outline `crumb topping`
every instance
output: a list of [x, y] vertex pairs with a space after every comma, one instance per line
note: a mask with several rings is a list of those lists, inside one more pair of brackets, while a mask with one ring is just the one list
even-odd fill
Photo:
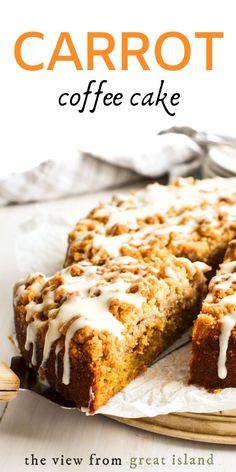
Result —
[[[63, 383], [68, 384], [70, 379], [69, 354], [70, 343], [75, 334], [81, 333], [78, 338], [81, 343], [88, 336], [88, 331], [112, 335], [115, 342], [121, 342], [123, 336], [132, 326], [136, 326], [143, 318], [145, 304], [149, 304], [151, 308], [149, 316], [157, 316], [158, 310], [157, 298], [166, 297], [173, 290], [179, 290], [179, 284], [188, 285], [190, 280], [198, 273], [202, 273], [209, 269], [205, 264], [192, 263], [187, 259], [174, 257], [164, 250], [162, 257], [156, 258], [152, 263], [146, 264], [128, 256], [119, 257], [108, 261], [102, 266], [95, 266], [85, 261], [73, 265], [59, 272], [55, 276], [47, 278], [42, 274], [31, 275], [16, 285], [15, 292], [15, 305], [17, 312], [24, 316], [27, 322], [27, 331], [25, 347], [28, 351], [33, 345], [32, 364], [37, 365], [36, 341], [40, 330], [46, 329], [43, 353], [43, 360], [41, 365], [42, 369], [50, 354], [52, 344], [63, 336], [65, 349], [64, 356], [64, 364]], [[164, 314], [160, 312], [159, 316], [163, 318]]]
[[[236, 192], [235, 179], [223, 179], [219, 178], [202, 181], [195, 181], [191, 179], [179, 179], [169, 186], [164, 186], [157, 184], [148, 185], [144, 190], [128, 195], [116, 195], [109, 204], [101, 204], [90, 213], [88, 218], [78, 222], [74, 231], [70, 233], [68, 253], [66, 264], [73, 262], [87, 259], [99, 264], [110, 258], [122, 255], [128, 255], [141, 259], [149, 256], [159, 247], [168, 247], [175, 255], [181, 255], [187, 245], [196, 245], [207, 239], [215, 241], [220, 238], [222, 232], [232, 232], [231, 239], [236, 235]], [[199, 246], [198, 251], [203, 251], [203, 247]], [[185, 249], [189, 253], [192, 247]], [[197, 253], [195, 260], [199, 258]]]

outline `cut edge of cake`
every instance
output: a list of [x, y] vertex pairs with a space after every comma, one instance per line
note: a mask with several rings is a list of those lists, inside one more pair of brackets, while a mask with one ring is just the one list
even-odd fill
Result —
[[215, 390], [230, 387], [236, 387], [236, 240], [232, 240], [229, 244], [222, 264], [216, 274], [211, 280], [209, 284], [208, 293], [203, 303], [201, 311], [194, 323], [192, 338], [192, 355], [190, 369], [190, 384], [196, 384], [204, 387], [210, 390]]

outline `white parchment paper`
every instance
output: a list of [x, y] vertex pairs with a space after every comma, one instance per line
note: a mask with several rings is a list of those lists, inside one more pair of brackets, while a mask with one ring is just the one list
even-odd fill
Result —
[[[236, 389], [228, 388], [216, 394], [209, 393], [203, 388], [188, 385], [189, 371], [189, 363], [191, 352], [191, 342], [173, 352], [157, 362], [144, 373], [130, 383], [126, 388], [112, 398], [106, 405], [99, 409], [96, 413], [100, 413], [131, 418], [148, 417], [175, 412], [194, 412], [203, 413], [236, 408]], [[57, 270], [61, 269], [64, 261], [67, 243], [67, 234], [71, 227], [70, 221], [54, 214], [49, 214], [38, 207], [32, 218], [20, 226], [15, 246], [17, 263], [19, 272], [23, 275], [33, 272], [43, 272], [50, 276]]]

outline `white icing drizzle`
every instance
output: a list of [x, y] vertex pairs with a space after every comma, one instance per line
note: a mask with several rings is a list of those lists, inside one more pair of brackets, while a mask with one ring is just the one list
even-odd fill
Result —
[[31, 363], [34, 367], [37, 363], [37, 352], [36, 348], [37, 344], [37, 337], [38, 331], [46, 322], [40, 321], [42, 320], [35, 319], [34, 321], [30, 323], [27, 327], [27, 334], [26, 336], [25, 349], [29, 351], [32, 345], [32, 352]]
[[216, 276], [212, 279], [211, 284], [213, 285], [212, 288], [213, 293], [214, 293], [219, 290], [221, 290], [224, 292], [225, 292], [231, 287], [232, 283], [236, 282], [236, 273], [231, 273], [233, 274], [227, 273], [225, 274], [220, 275], [222, 276]]
[[[59, 274], [62, 281], [60, 286], [55, 289], [51, 288], [48, 292], [39, 292], [39, 286], [36, 286], [37, 295], [41, 295], [42, 302], [38, 304], [34, 301], [29, 302], [26, 308], [28, 324], [25, 347], [28, 351], [33, 345], [32, 358], [32, 364], [37, 365], [36, 352], [37, 336], [38, 332], [43, 326], [47, 327], [45, 338], [41, 367], [45, 367], [53, 345], [65, 332], [65, 338], [63, 362], [63, 373], [62, 382], [67, 386], [70, 382], [70, 345], [75, 334], [84, 327], [89, 327], [97, 331], [110, 332], [118, 341], [122, 339], [123, 324], [113, 315], [109, 309], [111, 301], [116, 300], [121, 303], [126, 303], [140, 310], [147, 298], [139, 292], [133, 293], [127, 292], [132, 284], [139, 280], [148, 268], [148, 278], [158, 277], [158, 269], [149, 267], [128, 256], [115, 258], [107, 264], [105, 271], [103, 266], [94, 266], [86, 262], [78, 263], [73, 266], [78, 267], [80, 275], [72, 275], [71, 267], [62, 270]], [[64, 288], [67, 297], [61, 304], [59, 308], [55, 308], [54, 302], [55, 292]], [[178, 271], [173, 267], [167, 266], [165, 270], [166, 275], [174, 279], [178, 278]], [[187, 265], [192, 271], [198, 269], [196, 263], [192, 263], [187, 259], [179, 258], [180, 262]], [[57, 373], [57, 356], [61, 348], [58, 343], [55, 348], [55, 370]], [[44, 309], [47, 313], [47, 320], [43, 321], [39, 319], [39, 315]], [[137, 275], [131, 271], [131, 267], [139, 267]], [[44, 278], [41, 285], [43, 291], [47, 279]], [[120, 268], [125, 271], [120, 272]]]
[[115, 318], [109, 310], [109, 302], [113, 299], [118, 299], [119, 301], [134, 305], [136, 308], [141, 309], [144, 298], [138, 294], [126, 293], [126, 289], [131, 285], [121, 279], [117, 282], [101, 287], [101, 295], [97, 297], [84, 296], [84, 299], [79, 296], [74, 296], [63, 303], [58, 312], [57, 317], [51, 321], [46, 335], [43, 356], [43, 365], [47, 360], [50, 353], [51, 347], [54, 341], [61, 337], [60, 327], [65, 324], [79, 314], [79, 318], [74, 320], [66, 332], [65, 341], [65, 350], [63, 364], [64, 366], [62, 382], [67, 385], [70, 381], [70, 372], [69, 349], [71, 340], [77, 331], [85, 327], [89, 327], [95, 330], [111, 332], [116, 338], [121, 339], [122, 335], [123, 324]]
[[170, 267], [168, 266], [165, 267], [165, 272], [166, 276], [172, 278], [176, 280], [178, 279], [177, 273]]
[[[235, 185], [236, 179], [227, 179], [217, 178], [200, 181], [194, 184], [183, 179], [179, 179], [178, 185], [164, 186], [157, 184], [149, 185], [143, 190], [133, 195], [117, 195], [110, 204], [107, 204], [96, 210], [96, 216], [106, 217], [107, 221], [106, 225], [98, 225], [97, 230], [84, 233], [78, 232], [76, 240], [70, 245], [83, 241], [88, 235], [92, 237], [92, 246], [98, 249], [104, 249], [113, 257], [119, 256], [122, 245], [129, 243], [134, 246], [144, 245], [148, 248], [155, 237], [176, 232], [179, 236], [176, 245], [197, 229], [199, 223], [204, 222], [213, 226], [218, 226], [218, 215], [224, 214], [224, 222], [229, 223], [236, 220], [236, 206], [229, 195], [235, 194]], [[115, 298], [121, 302], [130, 303], [139, 310], [145, 300], [139, 293], [127, 293], [127, 289], [135, 279], [134, 274], [128, 272], [118, 275], [117, 281], [113, 282], [113, 277], [117, 277], [117, 271], [112, 269], [109, 274], [103, 274], [100, 267], [92, 266], [87, 263], [82, 263], [83, 275], [72, 277], [69, 269], [65, 269], [60, 273], [64, 281], [63, 288], [72, 296], [62, 303], [59, 309], [50, 309], [50, 305], [54, 303], [54, 291], [50, 290], [44, 295], [41, 303], [31, 301], [26, 307], [26, 319], [28, 323], [26, 342], [25, 346], [28, 351], [33, 344], [32, 364], [36, 365], [36, 340], [38, 331], [44, 323], [48, 324], [43, 353], [42, 366], [47, 361], [53, 343], [60, 338], [63, 326], [71, 322], [65, 336], [65, 345], [63, 382], [67, 384], [70, 380], [69, 349], [71, 340], [76, 332], [86, 326], [99, 330], [105, 330], [111, 332], [116, 338], [121, 339], [123, 326], [109, 311], [109, 302]], [[106, 231], [115, 224], [123, 224], [136, 231], [115, 236], [107, 236]], [[152, 225], [147, 224], [143, 229], [139, 230], [138, 219], [143, 219], [156, 214], [162, 215], [164, 222]], [[40, 294], [48, 279], [44, 277], [30, 285], [34, 292]], [[191, 272], [195, 269], [206, 270], [203, 266], [195, 266], [187, 258], [179, 258]], [[221, 265], [220, 273], [229, 273], [235, 269], [236, 262]], [[125, 264], [138, 263], [131, 258], [118, 257], [112, 262], [118, 264]], [[15, 302], [18, 302], [20, 295], [24, 293], [26, 280], [16, 288]], [[222, 279], [217, 285], [218, 289], [228, 290], [229, 286], [229, 279]], [[48, 309], [48, 321], [37, 320], [37, 314]], [[174, 278], [175, 274], [171, 267], [166, 267], [166, 276]], [[224, 303], [236, 303], [235, 296], [224, 297]], [[167, 212], [172, 209], [180, 214], [177, 216], [167, 216]], [[222, 334], [223, 353], [227, 335]], [[94, 296], [94, 290], [99, 290], [98, 296]], [[225, 356], [220, 353], [222, 364]], [[222, 333], [224, 333], [224, 318], [222, 324]]]
[[25, 289], [24, 281], [23, 280], [22, 285], [19, 285], [20, 283], [15, 286], [15, 289], [14, 302], [17, 303], [21, 295], [24, 293]]
[[61, 347], [59, 343], [56, 345], [55, 352], [55, 373], [57, 377], [58, 375], [58, 355], [61, 349]]
[[36, 281], [31, 285], [32, 288], [35, 293], [39, 293], [43, 287], [47, 279], [45, 278], [43, 274], [39, 273], [37, 273], [36, 276], [40, 276], [42, 277], [38, 280], [34, 280]]
[[[44, 343], [43, 356], [41, 365], [43, 368], [49, 357], [53, 343], [61, 337], [63, 328], [69, 323], [70, 324], [65, 334], [65, 346], [63, 362], [63, 375], [62, 382], [66, 385], [70, 383], [70, 357], [69, 353], [71, 340], [77, 331], [85, 327], [89, 327], [95, 330], [109, 332], [116, 338], [121, 339], [122, 337], [123, 324], [110, 312], [109, 307], [111, 301], [117, 300], [121, 303], [125, 303], [130, 304], [140, 311], [146, 298], [139, 293], [126, 293], [132, 283], [139, 279], [141, 275], [136, 275], [129, 271], [130, 264], [140, 267], [141, 270], [144, 266], [139, 264], [138, 261], [130, 257], [120, 257], [113, 260], [111, 266], [111, 272], [103, 273], [102, 267], [89, 265], [88, 263], [76, 264], [82, 271], [82, 275], [76, 276], [72, 276], [69, 268], [63, 270], [59, 273], [65, 283], [59, 287], [65, 289], [67, 293], [72, 294], [61, 305], [58, 309], [49, 307], [54, 301], [55, 290], [49, 290], [43, 297], [42, 303], [37, 303], [32, 301], [26, 305], [26, 316], [28, 323], [25, 347], [28, 351], [33, 345], [32, 358], [32, 364], [37, 365], [36, 351], [37, 337], [38, 331], [42, 328], [44, 324], [48, 325]], [[48, 318], [45, 322], [37, 318], [38, 314], [48, 307]], [[118, 270], [119, 266], [126, 267], [128, 272], [120, 273]], [[39, 292], [39, 286], [34, 285], [38, 294]], [[115, 281], [110, 281], [109, 277], [115, 277]], [[40, 288], [44, 287], [46, 278]], [[55, 352], [57, 359], [58, 347]], [[158, 273], [154, 269], [153, 274]]]
[[[163, 203], [159, 201], [155, 203], [155, 209], [146, 204], [146, 198], [143, 199], [144, 207], [140, 208], [140, 203], [138, 199], [136, 203], [137, 209], [133, 210], [129, 209], [127, 210], [125, 205], [119, 207], [107, 205], [109, 220], [103, 227], [99, 226], [99, 230], [94, 230], [77, 237], [70, 247], [72, 249], [74, 245], [87, 237], [92, 238], [92, 246], [98, 250], [105, 250], [111, 257], [117, 257], [120, 253], [120, 249], [125, 243], [131, 246], [138, 247], [143, 244], [148, 246], [153, 240], [159, 236], [172, 234], [178, 234], [178, 239], [173, 243], [176, 245], [181, 244], [183, 240], [187, 238], [197, 229], [199, 224], [204, 222], [212, 227], [216, 227], [220, 224], [218, 218], [219, 214], [224, 214], [226, 224], [236, 220], [236, 205], [230, 205], [220, 204], [222, 205], [209, 206], [209, 201], [207, 200], [208, 205], [204, 208], [199, 207], [196, 200], [193, 208], [185, 210], [187, 200], [189, 206], [189, 200], [182, 199], [182, 195], [178, 194], [183, 206], [182, 210], [178, 216], [167, 216], [166, 212], [172, 206], [176, 199], [164, 201], [166, 206], [164, 214], [161, 210]], [[137, 218], [142, 218], [156, 213], [163, 214], [164, 218], [164, 222], [150, 225], [148, 224], [143, 228], [134, 232], [127, 232], [117, 236], [106, 236], [106, 229], [118, 222], [123, 223], [129, 227], [135, 223], [135, 229], [138, 229]], [[164, 187], [163, 191], [168, 193], [168, 187]], [[114, 221], [114, 215], [119, 219]], [[143, 191], [148, 193], [148, 189]]]
[[236, 324], [236, 312], [232, 312], [227, 315], [224, 316], [222, 322], [221, 332], [219, 340], [219, 347], [218, 370], [218, 377], [221, 379], [225, 379], [227, 376], [227, 370], [226, 366], [227, 354], [229, 340], [232, 330]]
[[227, 304], [231, 304], [235, 305], [236, 303], [236, 294], [232, 295], [230, 295], [225, 297], [219, 301], [216, 305], [220, 305], [222, 306]]
[[192, 263], [188, 258], [182, 257], [177, 257], [178, 261], [180, 261], [191, 274], [193, 274], [195, 270], [194, 271], [194, 267], [195, 263]]
[[38, 273], [31, 274], [25, 279], [21, 279], [20, 281], [15, 284], [14, 291], [14, 302], [17, 302], [22, 294], [24, 293], [26, 287], [26, 283], [32, 278], [36, 279], [40, 276], [40, 280], [35, 280], [31, 285], [32, 288], [35, 293], [40, 293], [40, 291], [47, 280], [43, 273], [38, 272]]
[[[190, 207], [199, 207], [202, 203], [206, 202], [211, 205], [219, 202], [219, 199], [229, 199], [230, 191], [235, 194], [235, 178], [225, 180], [220, 177], [215, 179], [207, 179], [203, 181], [199, 181], [193, 184], [186, 181], [179, 180], [179, 185], [164, 186], [157, 184], [148, 185], [144, 190], [138, 192], [133, 195], [117, 195], [110, 204], [106, 204], [100, 208], [96, 210], [96, 215], [100, 217], [107, 217], [108, 221], [107, 225], [112, 226], [118, 223], [129, 225], [137, 226], [137, 218], [143, 219], [148, 216], [156, 214], [165, 215], [168, 210], [172, 207], [176, 211], [183, 209], [187, 206]], [[219, 210], [225, 210], [227, 213], [227, 207], [223, 202]], [[236, 208], [234, 205], [234, 213], [236, 212]]]
[[94, 234], [93, 242], [93, 246], [96, 248], [104, 248], [108, 254], [114, 257], [116, 257], [120, 255], [120, 249], [123, 244], [129, 241], [130, 237], [130, 233], [126, 233], [116, 236], [109, 236], [111, 237], [101, 235], [99, 234]]
[[220, 265], [220, 273], [229, 273], [233, 272], [236, 268], [236, 261], [232, 261], [230, 262], [224, 263]]
[[236, 273], [234, 277], [228, 277], [228, 278], [225, 282], [219, 283], [216, 284], [215, 287], [214, 291], [219, 290], [219, 289], [225, 292], [230, 288], [233, 280], [236, 281]]
[[211, 269], [211, 267], [205, 263], [200, 261], [195, 261], [193, 264], [196, 269], [204, 273], [207, 272], [209, 272]]
[[[236, 281], [236, 272], [233, 271], [236, 269], [236, 261], [231, 261], [229, 262], [225, 262], [219, 266], [220, 268], [217, 274], [211, 281], [209, 286], [211, 291], [210, 291], [205, 300], [205, 304], [210, 303], [216, 306], [231, 306], [236, 307], [236, 293], [230, 295], [226, 295], [227, 292]], [[221, 330], [219, 338], [219, 342], [218, 371], [218, 377], [221, 379], [225, 379], [227, 376], [227, 366], [226, 368], [228, 346], [231, 333], [236, 324], [236, 312], [234, 308], [232, 311], [225, 315], [223, 314], [221, 318]], [[219, 290], [224, 292], [226, 294], [218, 302], [214, 303], [213, 301], [213, 297]]]
[[[54, 293], [51, 291], [49, 291], [44, 297], [44, 299], [42, 303], [38, 304], [34, 301], [32, 301], [27, 305], [26, 312], [26, 320], [27, 322], [31, 320], [32, 316], [36, 313], [40, 313], [41, 312], [48, 306], [54, 303]], [[34, 292], [38, 294], [38, 290]]]

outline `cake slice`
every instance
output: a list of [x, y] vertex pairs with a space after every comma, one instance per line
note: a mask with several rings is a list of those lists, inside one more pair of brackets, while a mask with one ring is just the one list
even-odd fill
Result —
[[15, 285], [14, 300], [16, 336], [20, 350], [27, 363], [37, 370], [42, 378], [69, 400], [74, 400], [79, 408], [86, 408], [92, 413], [124, 387], [141, 372], [168, 346], [188, 328], [199, 311], [206, 287], [204, 273], [209, 267], [200, 262], [192, 262], [184, 258], [177, 258], [166, 251], [159, 251], [158, 257], [148, 264], [126, 256], [114, 259], [101, 266], [95, 266], [88, 262], [76, 263], [48, 278], [39, 273], [31, 275]]
[[229, 245], [223, 262], [215, 277], [213, 277], [209, 285], [209, 290], [202, 307], [202, 310], [194, 324], [192, 339], [192, 351], [190, 383], [197, 384], [209, 389], [218, 389], [228, 387], [236, 387], [236, 239], [229, 244]]
[[161, 247], [167, 247], [172, 254], [181, 257], [186, 257], [193, 261], [202, 260], [216, 269], [224, 254], [229, 241], [236, 237], [236, 178], [228, 179], [219, 178], [199, 181], [189, 178], [187, 179], [179, 179], [167, 186], [156, 184], [149, 185], [143, 190], [126, 195], [116, 195], [108, 204], [101, 204], [91, 212], [86, 219], [81, 219], [69, 236], [69, 242], [65, 266], [83, 260], [88, 260], [95, 264], [102, 264], [107, 260], [115, 257], [128, 255], [147, 262], [156, 255]]

